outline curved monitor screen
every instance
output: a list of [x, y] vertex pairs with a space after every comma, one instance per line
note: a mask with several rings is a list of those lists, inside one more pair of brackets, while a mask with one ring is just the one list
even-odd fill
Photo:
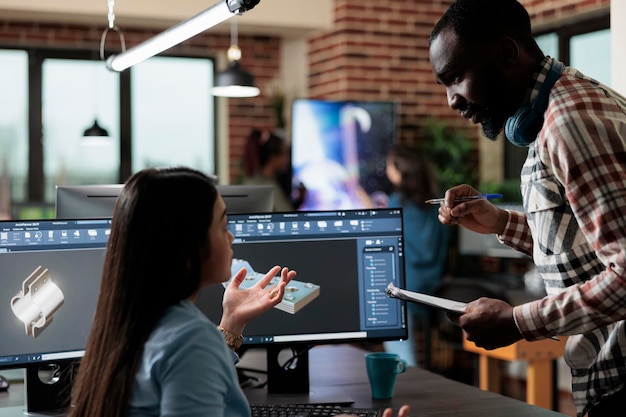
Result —
[[[244, 333], [244, 345], [252, 346], [276, 344], [350, 342], [370, 340], [396, 340], [407, 338], [404, 304], [388, 297], [385, 291], [388, 282], [404, 288], [403, 228], [400, 209], [379, 209], [373, 210], [321, 211], [228, 215], [228, 225], [235, 238], [232, 246], [234, 254], [231, 271], [233, 275], [243, 267], [248, 271], [243, 286], [253, 285], [272, 267], [278, 264], [296, 270], [297, 275], [286, 289], [283, 301], [270, 311], [248, 324]], [[211, 320], [220, 322], [223, 286], [212, 286], [202, 289], [195, 303]]]

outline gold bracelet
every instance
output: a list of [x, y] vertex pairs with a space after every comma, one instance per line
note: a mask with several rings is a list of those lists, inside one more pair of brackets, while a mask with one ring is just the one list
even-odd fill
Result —
[[226, 344], [232, 349], [235, 350], [239, 349], [241, 345], [243, 342], [243, 336], [241, 335], [235, 335], [228, 330], [226, 329], [221, 326], [217, 326], [218, 330], [219, 330], [223, 333]]

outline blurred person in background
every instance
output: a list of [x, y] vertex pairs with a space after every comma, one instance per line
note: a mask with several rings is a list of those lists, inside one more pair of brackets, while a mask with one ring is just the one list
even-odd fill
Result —
[[274, 189], [274, 211], [281, 212], [295, 211], [304, 199], [305, 190], [302, 184], [297, 188], [296, 194], [293, 199], [289, 190], [291, 183], [285, 185], [284, 176], [291, 177], [289, 170], [290, 163], [289, 148], [284, 139], [268, 130], [253, 129], [247, 138], [243, 162], [245, 175], [244, 184], [253, 185], [271, 185]]
[[[406, 278], [406, 289], [416, 292], [432, 294], [445, 272], [448, 250], [449, 230], [437, 218], [438, 206], [426, 204], [426, 200], [439, 195], [438, 178], [428, 158], [417, 148], [407, 145], [397, 144], [390, 149], [387, 157], [386, 174], [394, 189], [389, 199], [389, 208], [402, 208], [405, 234], [404, 247]], [[408, 303], [409, 316], [408, 321], [408, 340], [384, 342], [384, 347], [387, 352], [397, 353], [408, 362], [409, 366], [418, 366], [417, 354], [416, 331], [428, 329], [424, 324], [429, 318], [429, 308], [413, 303]], [[424, 341], [430, 341], [428, 335], [424, 334]]]

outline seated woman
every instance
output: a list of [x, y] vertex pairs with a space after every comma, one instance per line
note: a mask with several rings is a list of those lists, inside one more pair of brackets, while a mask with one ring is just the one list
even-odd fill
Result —
[[233, 351], [239, 347], [246, 324], [282, 300], [285, 286], [296, 274], [282, 267], [280, 284], [270, 291], [264, 288], [281, 269], [277, 265], [255, 286], [246, 290], [238, 289], [247, 271], [239, 271], [225, 291], [223, 301], [223, 314], [219, 327], [212, 323], [192, 303], [202, 286], [222, 283], [230, 279], [233, 237], [226, 225], [225, 205], [211, 178], [199, 172], [184, 168], [143, 170], [131, 177], [120, 194], [114, 213], [104, 266], [100, 293], [94, 321], [75, 386], [74, 406], [70, 412], [70, 416], [205, 416], [212, 415], [245, 416], [249, 414], [247, 402], [239, 386], [234, 365], [237, 358]]

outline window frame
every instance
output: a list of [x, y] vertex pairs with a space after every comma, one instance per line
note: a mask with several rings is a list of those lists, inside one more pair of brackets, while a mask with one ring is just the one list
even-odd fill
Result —
[[[28, 56], [28, 163], [26, 202], [43, 202], [45, 198], [45, 183], [43, 135], [42, 96], [43, 88], [42, 82], [43, 68], [43, 62], [47, 59], [90, 60], [100, 61], [98, 54], [91, 50], [39, 48], [26, 48], [1, 46], [5, 50], [18, 50], [27, 52]], [[119, 85], [120, 161], [118, 176], [118, 181], [123, 184], [132, 174], [132, 131], [131, 127], [132, 111], [131, 100], [132, 68], [119, 73], [120, 79]], [[214, 166], [217, 171], [219, 162], [218, 117], [218, 111], [217, 100], [213, 98], [214, 102], [213, 109], [213, 150]], [[163, 54], [164, 57], [205, 59], [212, 61], [213, 77], [217, 74], [216, 59], [206, 56]]]
[[558, 36], [558, 42], [559, 58], [565, 65], [569, 65], [570, 59], [570, 44], [571, 38], [580, 35], [606, 29], [610, 29], [610, 11], [608, 10], [601, 15], [588, 18], [582, 18], [574, 22], [565, 24], [557, 22], [541, 27], [541, 29], [533, 32], [534, 37], [554, 33]]

